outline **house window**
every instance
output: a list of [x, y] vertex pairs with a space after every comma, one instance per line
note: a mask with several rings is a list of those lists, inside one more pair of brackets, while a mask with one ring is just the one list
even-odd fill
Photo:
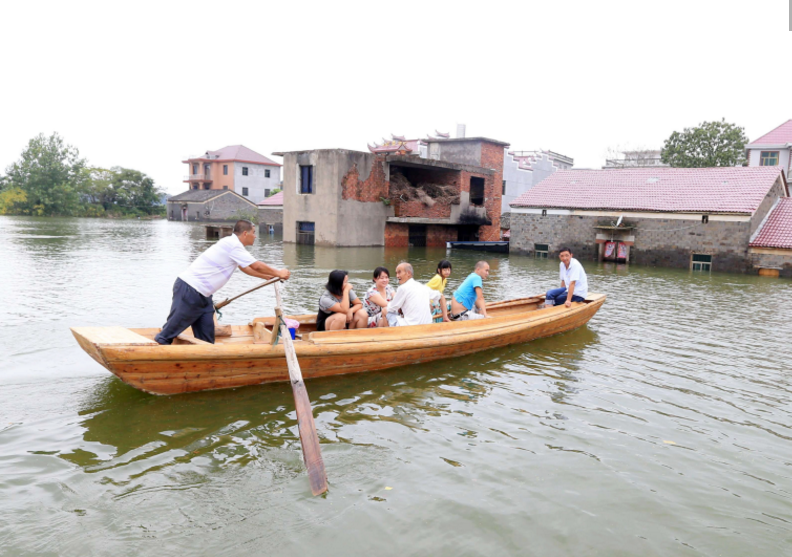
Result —
[[482, 206], [484, 203], [484, 191], [485, 179], [478, 177], [471, 177], [470, 182], [470, 201], [471, 205], [475, 205]]
[[228, 190], [229, 188], [226, 184], [224, 187], [223, 185], [223, 190]]
[[703, 215], [702, 218], [702, 222], [703, 224], [707, 224], [709, 221], [709, 215]]
[[199, 189], [199, 184], [195, 183], [197, 184], [193, 184], [192, 189], [196, 189], [195, 190]]
[[549, 244], [540, 244], [536, 243], [534, 246], [535, 248], [534, 250], [535, 258], [540, 259], [547, 259], [549, 254]]
[[269, 169], [265, 169], [265, 178], [270, 178], [270, 171]]
[[502, 195], [506, 195], [506, 180], [503, 180], [502, 185]]
[[315, 193], [313, 186], [313, 166], [309, 165], [299, 165], [300, 172], [299, 177], [299, 192], [302, 194], [311, 194]]
[[691, 263], [691, 270], [696, 271], [702, 271], [707, 272], [711, 271], [712, 259], [712, 255], [698, 254], [692, 254]]
[[242, 167], [242, 175], [244, 176], [248, 176], [248, 167]]
[[200, 211], [196, 211], [196, 220], [200, 220]]
[[228, 175], [228, 165], [223, 165], [223, 175]]
[[541, 216], [547, 216], [547, 209], [542, 209]]
[[297, 222], [296, 224], [296, 243], [313, 245], [315, 236], [315, 222]]
[[212, 189], [211, 188], [211, 184], [207, 183], [204, 183], [203, 185], [203, 189], [206, 190]]
[[197, 163], [192, 165], [192, 173], [194, 174], [198, 174], [198, 170], [199, 166]]
[[272, 190], [266, 189], [265, 190], [265, 195], [264, 197], [266, 198], [270, 196], [270, 191]]
[[777, 166], [779, 163], [779, 151], [761, 151], [760, 158], [760, 166]]
[[249, 191], [247, 187], [243, 187], [242, 190], [242, 195], [247, 197], [249, 195]]

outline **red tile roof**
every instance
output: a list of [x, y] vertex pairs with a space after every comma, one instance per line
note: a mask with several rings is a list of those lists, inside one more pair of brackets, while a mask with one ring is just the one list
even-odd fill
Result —
[[749, 244], [752, 247], [759, 247], [792, 249], [792, 198], [781, 198], [766, 220], [761, 227], [756, 236]]
[[621, 210], [665, 212], [750, 213], [756, 210], [781, 173], [780, 167], [723, 167], [694, 169], [680, 168], [649, 168], [557, 171], [513, 201], [510, 207], [529, 207], [592, 210]]
[[764, 145], [775, 144], [781, 144], [792, 143], [792, 118], [771, 131], [748, 144], [748, 146], [756, 144]]
[[215, 151], [207, 151], [206, 156], [202, 155], [188, 160], [197, 160], [230, 161], [247, 162], [255, 164], [260, 164], [272, 166], [283, 166], [266, 157], [242, 145], [234, 145], [225, 147]]
[[281, 191], [269, 197], [258, 203], [259, 206], [283, 206], [283, 192]]

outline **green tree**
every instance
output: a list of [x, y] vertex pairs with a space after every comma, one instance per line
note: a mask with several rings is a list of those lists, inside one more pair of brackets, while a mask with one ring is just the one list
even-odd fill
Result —
[[79, 151], [74, 147], [66, 144], [56, 132], [49, 137], [40, 134], [30, 140], [20, 159], [7, 168], [6, 188], [17, 188], [25, 193], [25, 201], [13, 204], [22, 214], [49, 215], [72, 215], [79, 211], [81, 204], [80, 194], [83, 184], [85, 161], [79, 157]]
[[723, 118], [721, 121], [703, 122], [698, 126], [693, 128], [686, 128], [681, 132], [674, 131], [669, 138], [665, 140], [661, 156], [663, 162], [673, 167], [694, 168], [736, 166], [745, 162], [745, 146], [748, 141], [743, 128], [727, 122]]
[[114, 167], [110, 169], [96, 168], [85, 169], [86, 183], [84, 190], [84, 199], [91, 204], [101, 205], [104, 211], [111, 213], [142, 215], [149, 215], [161, 213], [164, 209], [160, 203], [160, 197], [162, 193], [156, 186], [153, 179], [142, 172], [136, 170], [119, 167]]

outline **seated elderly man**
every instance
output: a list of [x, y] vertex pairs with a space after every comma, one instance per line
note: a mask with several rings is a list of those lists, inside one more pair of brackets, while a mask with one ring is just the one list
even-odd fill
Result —
[[[392, 301], [383, 310], [383, 314], [387, 314], [389, 326], [422, 325], [432, 323], [431, 302], [440, 300], [441, 293], [415, 281], [413, 277], [413, 268], [409, 263], [403, 262], [396, 267], [396, 277], [400, 285]], [[403, 316], [397, 316], [400, 309]]]

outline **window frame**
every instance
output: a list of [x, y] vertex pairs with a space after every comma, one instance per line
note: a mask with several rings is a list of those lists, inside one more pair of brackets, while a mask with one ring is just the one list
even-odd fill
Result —
[[227, 165], [223, 165], [223, 175], [228, 175], [228, 165], [226, 164]]
[[242, 195], [245, 197], [249, 197], [249, 188], [247, 187], [242, 187]]
[[[469, 202], [471, 206], [484, 207], [486, 200], [486, 181], [484, 178], [477, 176], [471, 176], [469, 184]], [[475, 181], [476, 195], [474, 198], [474, 182]], [[480, 190], [480, 197], [479, 194], [479, 188]]]
[[249, 172], [248, 167], [244, 166], [242, 168], [242, 176], [249, 176]]
[[[760, 151], [759, 166], [779, 166], [780, 151]], [[769, 164], [769, 161], [774, 161], [773, 164]]]
[[[549, 259], [549, 244], [544, 244], [534, 243], [534, 259]], [[545, 249], [539, 249], [543, 247]]]
[[[296, 235], [295, 240], [296, 244], [315, 245], [315, 222], [307, 221], [296, 221]], [[303, 226], [305, 225], [311, 225], [309, 226]]]
[[265, 178], [270, 178], [271, 176], [271, 174], [270, 169], [265, 169], [264, 174], [265, 172]]
[[[317, 192], [314, 186], [315, 182], [314, 169], [314, 165], [298, 165], [298, 194], [303, 195], [313, 195]], [[307, 174], [309, 178], [309, 183], [307, 189], [303, 183], [303, 177]]]
[[713, 256], [709, 254], [691, 253], [691, 258], [690, 267], [691, 271], [702, 272], [711, 272], [712, 268]]

